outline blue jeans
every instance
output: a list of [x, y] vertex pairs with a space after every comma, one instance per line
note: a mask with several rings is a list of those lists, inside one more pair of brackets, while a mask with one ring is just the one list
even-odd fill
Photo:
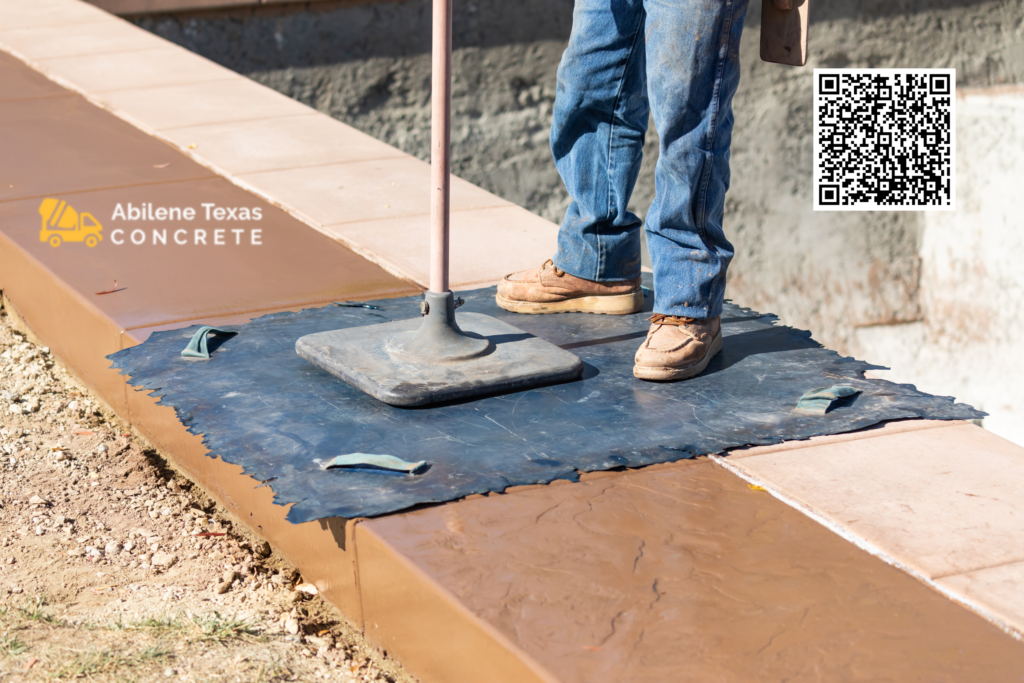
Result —
[[733, 118], [731, 103], [739, 81], [739, 45], [748, 0], [576, 0], [570, 40], [559, 67], [551, 138], [552, 156], [572, 201], [560, 229], [555, 266], [573, 275], [593, 281], [614, 281], [638, 277], [641, 267], [640, 219], [626, 208], [641, 166], [643, 144], [651, 111], [660, 137], [660, 154], [655, 173], [656, 197], [647, 215], [646, 233], [655, 279], [654, 312], [701, 319], [721, 315], [727, 270], [734, 250], [722, 231], [725, 196], [729, 183], [729, 156]]

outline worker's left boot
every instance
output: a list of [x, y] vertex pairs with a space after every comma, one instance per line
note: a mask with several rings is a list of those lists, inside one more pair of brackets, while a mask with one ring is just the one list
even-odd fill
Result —
[[704, 320], [656, 314], [649, 319], [652, 323], [645, 341], [635, 355], [634, 376], [646, 380], [681, 380], [693, 377], [704, 371], [711, 360], [722, 348], [720, 316]]

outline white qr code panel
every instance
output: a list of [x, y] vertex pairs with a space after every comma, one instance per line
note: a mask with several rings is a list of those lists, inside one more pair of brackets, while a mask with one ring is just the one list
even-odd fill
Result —
[[955, 210], [955, 69], [814, 69], [814, 210], [862, 211]]

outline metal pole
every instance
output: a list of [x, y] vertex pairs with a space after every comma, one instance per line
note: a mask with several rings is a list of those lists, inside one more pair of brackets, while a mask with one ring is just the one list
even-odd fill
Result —
[[430, 291], [438, 293], [448, 292], [449, 287], [449, 240], [450, 184], [451, 48], [452, 0], [433, 0], [432, 94], [431, 161], [431, 210]]

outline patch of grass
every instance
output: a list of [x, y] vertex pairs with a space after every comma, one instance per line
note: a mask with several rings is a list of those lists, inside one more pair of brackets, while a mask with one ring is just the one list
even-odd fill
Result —
[[209, 642], [225, 644], [231, 641], [251, 641], [260, 640], [258, 632], [254, 628], [254, 622], [223, 616], [216, 611], [205, 615], [191, 617], [178, 614], [171, 616], [154, 616], [128, 623], [118, 621], [111, 624], [111, 629], [147, 633], [159, 638], [180, 638], [190, 643], [201, 642]]
[[50, 671], [51, 676], [56, 679], [71, 680], [82, 678], [90, 678], [98, 675], [118, 673], [121, 681], [125, 670], [158, 663], [167, 658], [171, 652], [171, 648], [161, 642], [131, 653], [123, 653], [112, 650], [89, 651], [76, 653], [69, 659], [54, 663], [55, 665]]
[[221, 644], [234, 640], [257, 640], [258, 633], [253, 627], [253, 623], [249, 621], [221, 616], [217, 611], [200, 617], [194, 618], [191, 621], [198, 635], [197, 641], [214, 642]]
[[48, 604], [45, 597], [37, 596], [26, 601], [20, 606], [16, 608], [20, 617], [24, 619], [54, 625], [62, 625], [64, 621], [47, 613], [43, 608]]
[[29, 647], [18, 640], [15, 636], [11, 636], [6, 632], [0, 635], [0, 653], [4, 656], [16, 656], [27, 651]]

